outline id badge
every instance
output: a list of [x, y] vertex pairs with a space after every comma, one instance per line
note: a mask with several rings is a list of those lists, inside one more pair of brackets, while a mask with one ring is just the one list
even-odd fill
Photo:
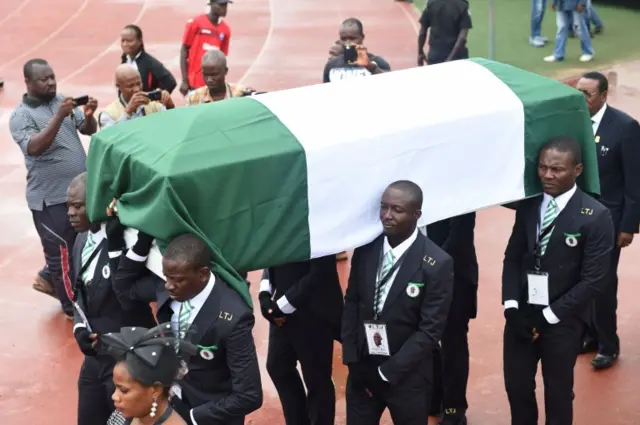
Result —
[[386, 328], [386, 324], [376, 321], [364, 321], [365, 332], [369, 355], [390, 356], [390, 352]]
[[549, 306], [549, 297], [548, 272], [528, 271], [527, 274], [528, 299], [528, 303], [534, 305]]

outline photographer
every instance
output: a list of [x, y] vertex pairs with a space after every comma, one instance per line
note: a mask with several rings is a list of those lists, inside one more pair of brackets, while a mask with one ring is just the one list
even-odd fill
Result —
[[[342, 23], [339, 31], [340, 43], [344, 46], [341, 54], [336, 56], [326, 64], [323, 74], [323, 82], [325, 83], [368, 76], [390, 71], [390, 65], [381, 57], [369, 53], [363, 43], [365, 37], [362, 22], [354, 18], [349, 18]], [[334, 51], [331, 55], [338, 53]]]
[[169, 93], [164, 90], [147, 93], [142, 90], [142, 80], [138, 71], [127, 64], [122, 64], [116, 68], [116, 84], [119, 94], [118, 99], [114, 101], [103, 110], [99, 115], [99, 120], [100, 129], [106, 128], [115, 124], [144, 116], [165, 110], [174, 108], [174, 104]]

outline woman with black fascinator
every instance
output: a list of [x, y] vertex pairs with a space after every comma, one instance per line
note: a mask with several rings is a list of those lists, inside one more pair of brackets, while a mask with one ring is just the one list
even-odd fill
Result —
[[151, 329], [132, 327], [122, 328], [120, 333], [101, 334], [101, 343], [117, 361], [113, 374], [115, 390], [112, 396], [116, 410], [108, 420], [107, 425], [183, 425], [187, 423], [172, 408], [170, 402], [170, 389], [180, 374], [184, 375], [183, 367], [186, 363], [181, 360], [198, 353], [198, 348], [189, 342], [175, 337], [175, 333], [170, 324], [163, 324]]

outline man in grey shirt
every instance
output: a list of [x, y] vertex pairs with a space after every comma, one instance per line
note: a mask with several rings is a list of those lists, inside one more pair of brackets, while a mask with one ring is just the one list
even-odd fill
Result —
[[10, 126], [12, 136], [24, 155], [27, 171], [26, 198], [44, 250], [46, 265], [36, 278], [35, 289], [58, 298], [67, 317], [73, 318], [73, 310], [71, 302], [73, 284], [69, 276], [70, 257], [76, 234], [67, 217], [67, 197], [66, 190], [73, 178], [85, 171], [86, 154], [78, 134], [91, 135], [98, 129], [94, 114], [98, 103], [92, 97], [82, 109], [77, 107], [72, 99], [57, 93], [57, 86], [54, 72], [48, 63], [41, 59], [32, 59], [25, 64], [23, 70], [27, 91], [22, 100], [11, 115]]

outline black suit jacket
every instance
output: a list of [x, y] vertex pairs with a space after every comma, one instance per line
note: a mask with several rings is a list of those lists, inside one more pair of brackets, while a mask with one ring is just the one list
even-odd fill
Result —
[[[255, 321], [253, 313], [237, 292], [218, 276], [215, 276], [215, 283], [211, 293], [193, 321], [189, 339], [195, 344], [205, 347], [218, 347], [213, 350], [214, 356], [213, 360], [206, 360], [199, 356], [189, 358], [188, 365], [189, 372], [179, 384], [182, 388], [182, 400], [193, 412], [195, 422], [199, 425], [237, 425], [244, 424], [244, 416], [261, 407], [263, 398], [260, 373], [252, 331]], [[159, 324], [170, 322], [172, 316], [171, 301], [164, 287], [164, 281], [156, 276], [152, 276], [146, 273], [144, 263], [133, 261], [123, 255], [116, 276], [116, 285], [121, 297], [129, 299], [146, 297], [146, 302], [157, 300], [157, 316]]]
[[[391, 287], [379, 318], [387, 327], [387, 334], [391, 356], [380, 365], [381, 371], [391, 384], [395, 384], [415, 371], [416, 366], [422, 364], [439, 345], [445, 326], [453, 291], [453, 259], [419, 231], [416, 241], [411, 245]], [[343, 362], [347, 364], [359, 362], [368, 352], [363, 321], [373, 320], [374, 314], [373, 308], [375, 287], [384, 238], [382, 234], [372, 242], [355, 250], [351, 263], [351, 270], [345, 298], [342, 327]], [[406, 290], [409, 283], [424, 283], [418, 296], [413, 298], [406, 294]]]
[[[138, 302], [131, 303], [124, 308], [119, 302], [113, 286], [113, 281], [119, 260], [119, 258], [110, 259], [108, 254], [106, 238], [96, 249], [102, 249], [98, 255], [98, 260], [90, 286], [84, 286], [84, 291], [77, 287], [78, 304], [86, 315], [94, 333], [102, 333], [119, 332], [122, 327], [133, 326], [139, 326], [151, 328], [157, 325], [150, 307], [148, 303]], [[82, 266], [81, 254], [88, 237], [88, 232], [79, 233], [74, 243], [70, 276], [77, 285], [81, 285], [78, 276]], [[76, 311], [74, 315], [74, 325], [84, 323]]]
[[638, 122], [620, 110], [607, 105], [606, 109], [596, 133], [596, 145], [598, 160], [601, 191], [600, 201], [611, 210], [613, 220], [619, 232], [638, 233], [640, 220], [640, 126]]
[[263, 271], [262, 280], [268, 279], [273, 289], [273, 297], [276, 301], [283, 295], [296, 310], [295, 315], [299, 309], [329, 322], [335, 330], [335, 337], [339, 339], [343, 306], [343, 297], [338, 274], [335, 254], [310, 260], [271, 267]]
[[477, 314], [477, 295], [479, 270], [474, 241], [474, 232], [477, 213], [473, 212], [432, 223], [427, 226], [427, 237], [450, 255], [454, 262], [454, 294], [450, 313], [461, 314], [469, 318], [475, 318]]
[[[551, 310], [561, 321], [572, 316], [587, 319], [589, 301], [599, 292], [603, 291], [610, 262], [610, 255], [614, 242], [614, 233], [610, 213], [603, 205], [577, 188], [567, 205], [558, 216], [545, 252], [541, 260], [541, 271], [549, 272], [549, 298]], [[534, 270], [534, 251], [538, 236], [538, 224], [540, 220], [540, 209], [543, 195], [521, 201], [516, 211], [515, 223], [505, 253], [502, 280], [502, 301], [515, 300], [521, 305], [527, 304], [527, 271]], [[576, 235], [577, 245], [572, 247], [567, 244], [567, 235]]]
[[[142, 80], [143, 87], [143, 91], [149, 92], [158, 89], [166, 90], [171, 94], [177, 85], [175, 78], [173, 76], [159, 60], [145, 52], [141, 52], [139, 57], [135, 61]], [[121, 63], [126, 63], [127, 60], [126, 55], [121, 55]]]

